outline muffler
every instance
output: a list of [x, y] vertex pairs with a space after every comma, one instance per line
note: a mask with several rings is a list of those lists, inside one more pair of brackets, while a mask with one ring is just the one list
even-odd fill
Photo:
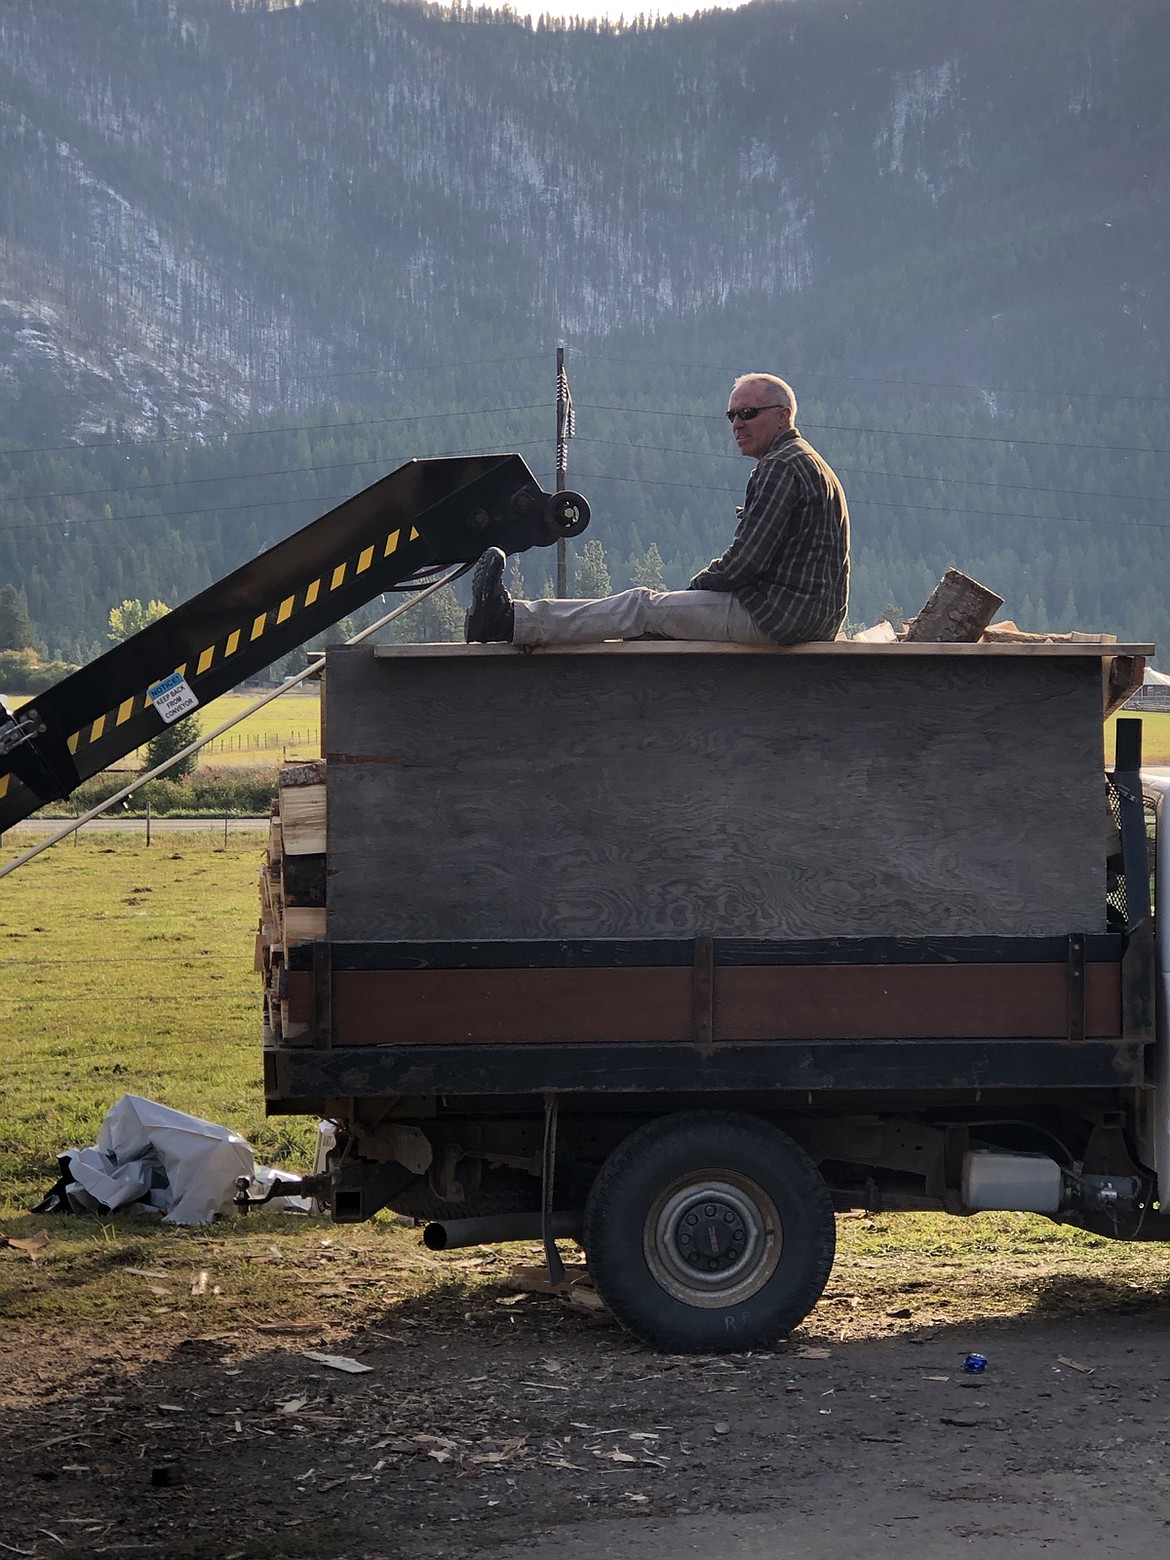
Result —
[[[429, 1250], [440, 1251], [475, 1245], [541, 1239], [543, 1235], [542, 1214], [538, 1211], [427, 1223], [423, 1232], [423, 1243]], [[551, 1216], [551, 1233], [555, 1239], [580, 1239], [584, 1215], [580, 1212], [558, 1212]]]

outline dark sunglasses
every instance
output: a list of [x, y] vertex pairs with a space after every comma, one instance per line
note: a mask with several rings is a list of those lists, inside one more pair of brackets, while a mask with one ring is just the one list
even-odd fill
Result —
[[779, 407], [781, 403], [771, 403], [767, 406], [761, 407], [745, 407], [727, 411], [726, 415], [729, 423], [733, 423], [737, 418], [743, 421], [750, 421], [755, 419], [762, 411]]

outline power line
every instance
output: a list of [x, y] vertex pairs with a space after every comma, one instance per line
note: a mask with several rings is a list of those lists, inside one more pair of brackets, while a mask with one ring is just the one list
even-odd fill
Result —
[[108, 523], [128, 523], [142, 521], [167, 521], [216, 514], [238, 513], [253, 510], [309, 504], [335, 506], [356, 495], [351, 492], [334, 496], [310, 495], [184, 511], [157, 511], [147, 514], [90, 515], [85, 517], [34, 521], [13, 525], [0, 525], [0, 533], [19, 533], [34, 529], [69, 528], [85, 529], [91, 526]]
[[[1011, 491], [1022, 491], [1108, 499], [1119, 501], [1162, 502], [1164, 495], [1113, 494], [1092, 490], [1076, 490], [1025, 484], [999, 483], [929, 474], [892, 472], [838, 465], [833, 468], [840, 473], [890, 478], [898, 480], [919, 481], [978, 486]], [[577, 444], [594, 444], [675, 454], [690, 454], [701, 458], [739, 461], [744, 458], [739, 452], [707, 451], [683, 447], [671, 447], [626, 441], [578, 437]]]
[[388, 374], [400, 374], [444, 371], [448, 369], [457, 369], [461, 371], [518, 362], [542, 360], [548, 361], [548, 351], [472, 362], [457, 361], [449, 363], [410, 366], [402, 365], [391, 367], [331, 371], [327, 373], [297, 376], [306, 380], [318, 380], [345, 377], [358, 377]]
[[[367, 457], [334, 462], [132, 484], [127, 486], [79, 489], [5, 496], [8, 503], [27, 503], [76, 497], [95, 498], [218, 482], [239, 482], [384, 464], [389, 457]], [[968, 485], [1007, 490], [1100, 498], [1116, 501], [1154, 502], [1163, 495], [1122, 494], [1011, 483], [1000, 483], [930, 474], [880, 471], [837, 464], [839, 473], [880, 477], [899, 480]], [[744, 458], [739, 452], [709, 451], [685, 447], [664, 446], [633, 441], [578, 437], [578, 444], [632, 449], [661, 453], [692, 455], [699, 458], [738, 461]], [[188, 511], [183, 514], [219, 512], [211, 507], [203, 511]], [[528, 448], [538, 440], [520, 442], [519, 448]], [[54, 523], [68, 524], [81, 523], [71, 520]], [[303, 502], [301, 498], [290, 498], [288, 502]], [[445, 454], [470, 453], [459, 451]], [[146, 517], [124, 516], [129, 519]]]
[[[91, 488], [19, 495], [5, 495], [5, 503], [30, 503], [42, 500], [81, 497], [87, 498], [117, 495], [212, 482], [238, 482], [298, 474], [303, 474], [373, 465], [384, 465], [389, 457], [382, 456], [292, 467], [283, 467], [257, 472], [232, 472], [200, 477], [133, 484], [122, 487]], [[520, 442], [520, 448], [528, 448], [537, 440]], [[481, 453], [460, 451], [444, 454]], [[441, 455], [426, 458], [445, 458]]]
[[[80, 520], [74, 519], [43, 521], [0, 527], [0, 533], [17, 533], [33, 529], [83, 527], [101, 523], [141, 520], [170, 520], [310, 503], [336, 505], [355, 495], [347, 493], [332, 498], [314, 495], [195, 510], [135, 516], [93, 516]], [[857, 508], [879, 508], [1008, 519], [1019, 519], [1048, 523], [1124, 525], [1152, 529], [1170, 529], [1170, 524], [1117, 518], [1079, 517], [1004, 511], [990, 511], [959, 506], [934, 506], [867, 499], [860, 502]], [[611, 473], [577, 472], [588, 481], [614, 481], [649, 487], [679, 488], [697, 492], [717, 492], [740, 497], [743, 489], [713, 485], [619, 476]], [[483, 453], [475, 450], [443, 452], [447, 455]], [[1058, 490], [1024, 489], [1039, 492]]]
[[122, 487], [91, 488], [6, 496], [6, 503], [30, 503], [50, 499], [60, 499], [76, 497], [96, 498], [213, 482], [238, 482], [298, 474], [304, 474], [370, 465], [384, 465], [384, 458], [372, 457], [315, 465], [281, 468], [258, 472], [224, 473], [210, 476], [132, 484]]
[[[824, 431], [836, 431], [902, 438], [916, 437], [957, 439], [972, 442], [982, 442], [1013, 445], [1159, 455], [1170, 454], [1170, 450], [1151, 447], [1133, 447], [995, 436], [937, 432], [922, 430], [898, 430], [805, 422], [804, 426]], [[662, 416], [692, 420], [719, 421], [725, 414], [693, 413], [645, 408], [636, 408], [577, 402], [577, 409], [603, 410], [637, 416]]]
[[[323, 432], [336, 430], [445, 419], [453, 417], [487, 415], [517, 411], [548, 410], [549, 401], [518, 406], [493, 407], [436, 412], [425, 412], [402, 416], [365, 419], [350, 419], [338, 422], [240, 430], [212, 435], [208, 444], [237, 438]], [[80, 453], [95, 449], [134, 447], [155, 444], [179, 444], [186, 447], [192, 440], [168, 437], [128, 441], [121, 439], [47, 447], [32, 447], [0, 452], [0, 458], [51, 453]]]
[[[377, 418], [353, 418], [332, 422], [224, 431], [209, 435], [208, 445], [239, 438], [313, 433], [459, 417], [547, 409], [547, 402], [513, 406], [462, 409]], [[1167, 454], [1165, 449], [931, 432], [919, 430], [895, 430], [808, 423], [809, 428], [902, 437], [929, 437], [1142, 454]], [[187, 447], [197, 435], [178, 436], [169, 435], [152, 438], [117, 439], [0, 450], [1, 459], [52, 453], [77, 454], [95, 450], [172, 444]], [[1000, 388], [984, 391], [983, 387], [896, 379], [864, 379], [859, 376], [829, 375], [814, 371], [804, 377], [838, 378], [863, 383], [900, 384], [930, 388], [951, 388], [983, 393], [1014, 395], [1040, 394], [1056, 396], [1057, 392], [1027, 392]], [[577, 406], [632, 415], [685, 417], [691, 420], [716, 421], [721, 414], [704, 414], [577, 402]], [[570, 349], [575, 356], [649, 367], [687, 367], [716, 368], [729, 373], [723, 364], [667, 363], [613, 357]], [[361, 370], [353, 373], [422, 372], [463, 366], [478, 367], [539, 358], [540, 354], [526, 354], [513, 358], [483, 360], [472, 365], [438, 364], [400, 370]], [[1088, 392], [1066, 392], [1069, 398], [1132, 400], [1152, 404], [1170, 404], [1170, 398], [1148, 397], [1109, 397]]]
[[[347, 493], [332, 498], [316, 494], [145, 515], [118, 515], [33, 521], [15, 525], [0, 525], [0, 533], [50, 528], [86, 527], [100, 523], [193, 518], [210, 514], [233, 513], [300, 504], [339, 504], [354, 495]], [[377, 464], [383, 461], [373, 457], [305, 467], [281, 468], [271, 471], [186, 479], [170, 482], [141, 484], [121, 489], [80, 490], [27, 496], [11, 502], [30, 502], [39, 499], [98, 496], [217, 481], [240, 481]], [[919, 474], [887, 472], [841, 466], [841, 472], [902, 480], [931, 481], [1029, 492], [1105, 498], [1114, 501], [1153, 501], [1153, 496], [1112, 494], [1082, 490], [1047, 488], [1024, 484], [1003, 484]], [[1106, 521], [1090, 517], [1054, 516], [974, 509], [958, 506], [930, 506], [865, 499], [864, 505], [930, 512], [1088, 524], [1114, 523], [1157, 529], [1170, 528], [1159, 523], [1116, 519]], [[581, 443], [726, 460], [742, 460], [742, 455], [626, 441], [584, 438]], [[708, 485], [623, 477], [610, 473], [579, 473], [591, 481], [623, 481], [643, 485], [737, 494], [741, 490]], [[486, 453], [479, 448], [437, 452], [433, 458]], [[547, 409], [542, 402], [532, 407], [484, 408], [481, 412]], [[544, 440], [519, 441], [517, 448], [528, 449]], [[706, 419], [706, 414], [682, 414], [659, 412], [653, 415], [680, 415]], [[1050, 441], [991, 440], [987, 442], [1046, 443]], [[949, 435], [924, 435], [968, 439], [982, 436]], [[377, 421], [412, 421], [416, 418], [372, 420]], [[1116, 448], [1111, 446], [1057, 446], [1061, 447]], [[632, 408], [593, 408], [633, 412]], [[460, 412], [437, 415], [452, 416], [473, 414]]]
[[1170, 450], [1151, 447], [1133, 447], [996, 436], [856, 427], [841, 425], [811, 423], [806, 426], [824, 431], [839, 431], [897, 437], [945, 438], [1020, 446], [1039, 447], [1161, 455], [1170, 454]]
[[[1001, 511], [989, 511], [958, 506], [932, 506], [865, 499], [861, 508], [885, 508], [955, 515], [969, 515], [1003, 519], [1018, 519], [1041, 523], [1064, 523], [1122, 525], [1144, 528], [1170, 530], [1170, 523], [1109, 518], [1060, 516]], [[740, 497], [743, 489], [667, 481], [645, 481], [640, 478], [614, 476], [610, 474], [577, 472], [588, 481], [607, 480], [656, 487], [676, 487], [694, 491], [718, 492]]]
[[[873, 377], [800, 369], [798, 377], [802, 379], [817, 379], [864, 384], [895, 385], [916, 388], [944, 389], [978, 394], [1032, 397], [1051, 399], [1086, 399], [1098, 401], [1120, 401], [1159, 405], [1170, 404], [1170, 397], [1077, 391], [1042, 391], [1014, 388], [884, 377]], [[594, 361], [611, 362], [654, 369], [668, 368], [706, 369], [732, 374], [740, 372], [725, 365], [706, 362], [669, 362], [618, 357], [607, 354], [592, 353], [580, 348], [569, 347], [572, 356]]]
[[[310, 504], [335, 506], [355, 496], [351, 491], [331, 497], [313, 494], [231, 505], [223, 505], [185, 511], [158, 511], [148, 514], [132, 515], [124, 514], [61, 518], [0, 526], [0, 534], [47, 528], [85, 528], [96, 524], [167, 520], [247, 511], [254, 509]], [[464, 455], [492, 454], [497, 452], [476, 448], [438, 452], [426, 458], [438, 459]], [[512, 444], [514, 451], [547, 444], [546, 440], [530, 440]], [[371, 463], [357, 461], [341, 463], [347, 466]], [[309, 470], [330, 468], [301, 468]]]

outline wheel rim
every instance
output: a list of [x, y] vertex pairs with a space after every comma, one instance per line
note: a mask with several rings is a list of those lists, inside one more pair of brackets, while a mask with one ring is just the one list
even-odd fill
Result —
[[667, 1187], [652, 1204], [644, 1224], [643, 1248], [648, 1267], [659, 1284], [676, 1299], [699, 1308], [723, 1308], [754, 1296], [776, 1272], [783, 1244], [781, 1219], [771, 1196], [751, 1178], [722, 1169], [695, 1172]]

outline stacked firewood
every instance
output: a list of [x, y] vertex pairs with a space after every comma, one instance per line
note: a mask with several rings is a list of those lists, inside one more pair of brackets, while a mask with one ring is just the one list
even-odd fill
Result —
[[303, 1026], [289, 1023], [286, 976], [289, 948], [296, 943], [324, 940], [326, 932], [326, 796], [324, 761], [315, 760], [286, 766], [280, 771], [278, 793], [272, 807], [267, 855], [260, 869], [260, 920], [254, 965], [263, 978], [265, 1043], [295, 1043]]

